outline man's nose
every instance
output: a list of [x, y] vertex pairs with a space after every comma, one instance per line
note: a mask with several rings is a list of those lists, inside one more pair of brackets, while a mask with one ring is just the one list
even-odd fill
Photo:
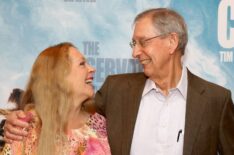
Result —
[[132, 57], [134, 58], [138, 58], [142, 53], [142, 49], [143, 51], [142, 47], [139, 46], [141, 45], [136, 44], [132, 49]]

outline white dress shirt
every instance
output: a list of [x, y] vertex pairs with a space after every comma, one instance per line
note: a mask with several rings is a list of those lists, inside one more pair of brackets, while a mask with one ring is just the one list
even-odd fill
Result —
[[147, 79], [143, 92], [138, 113], [134, 131], [130, 154], [133, 155], [183, 155], [183, 147], [185, 119], [186, 104], [187, 92], [187, 70], [184, 66], [182, 70], [182, 75], [180, 80], [176, 88], [170, 89], [168, 95], [164, 96], [162, 92], [155, 84], [151, 79]]

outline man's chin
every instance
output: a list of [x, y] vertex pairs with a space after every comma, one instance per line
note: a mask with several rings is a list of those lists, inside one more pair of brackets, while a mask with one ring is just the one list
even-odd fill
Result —
[[151, 77], [149, 76], [153, 74], [148, 70], [147, 69], [143, 69], [144, 74], [148, 77]]

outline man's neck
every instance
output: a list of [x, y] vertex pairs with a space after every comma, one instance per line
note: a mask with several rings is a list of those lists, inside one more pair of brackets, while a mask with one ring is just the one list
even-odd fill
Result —
[[182, 75], [182, 65], [180, 61], [179, 60], [171, 63], [165, 68], [164, 69], [161, 75], [161, 76], [158, 77], [160, 78], [150, 79], [154, 81], [157, 86], [158, 87], [160, 88], [165, 96], [167, 96], [169, 92], [169, 90], [176, 87], [180, 80]]

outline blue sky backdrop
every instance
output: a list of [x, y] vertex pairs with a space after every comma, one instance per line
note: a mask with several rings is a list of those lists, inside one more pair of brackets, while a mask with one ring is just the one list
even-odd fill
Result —
[[[131, 50], [129, 43], [132, 33], [132, 23], [135, 16], [140, 12], [146, 9], [157, 7], [171, 7], [181, 13], [187, 22], [189, 34], [189, 42], [186, 50], [185, 63], [192, 72], [208, 80], [231, 89], [234, 93], [234, 62], [225, 63], [220, 61], [220, 51], [225, 50], [234, 51], [234, 48], [230, 49], [223, 49], [219, 44], [217, 37], [217, 22], [219, 0], [198, 0], [194, 1], [178, 0], [81, 0], [0, 0], [0, 85], [0, 106], [5, 107], [9, 94], [13, 88], [19, 88], [24, 89], [33, 63], [38, 54], [44, 49], [51, 45], [66, 41], [73, 42], [80, 50], [84, 52], [84, 43], [98, 43], [97, 54], [91, 54], [83, 53], [88, 57], [93, 57], [95, 62], [93, 65], [97, 68], [101, 81], [95, 81], [95, 86], [97, 90], [108, 73], [114, 74], [122, 72], [138, 71], [133, 69], [135, 64], [130, 67]], [[228, 23], [234, 28], [233, 20]], [[116, 66], [122, 67], [122, 70], [116, 69]], [[110, 68], [109, 64], [113, 65]]]

